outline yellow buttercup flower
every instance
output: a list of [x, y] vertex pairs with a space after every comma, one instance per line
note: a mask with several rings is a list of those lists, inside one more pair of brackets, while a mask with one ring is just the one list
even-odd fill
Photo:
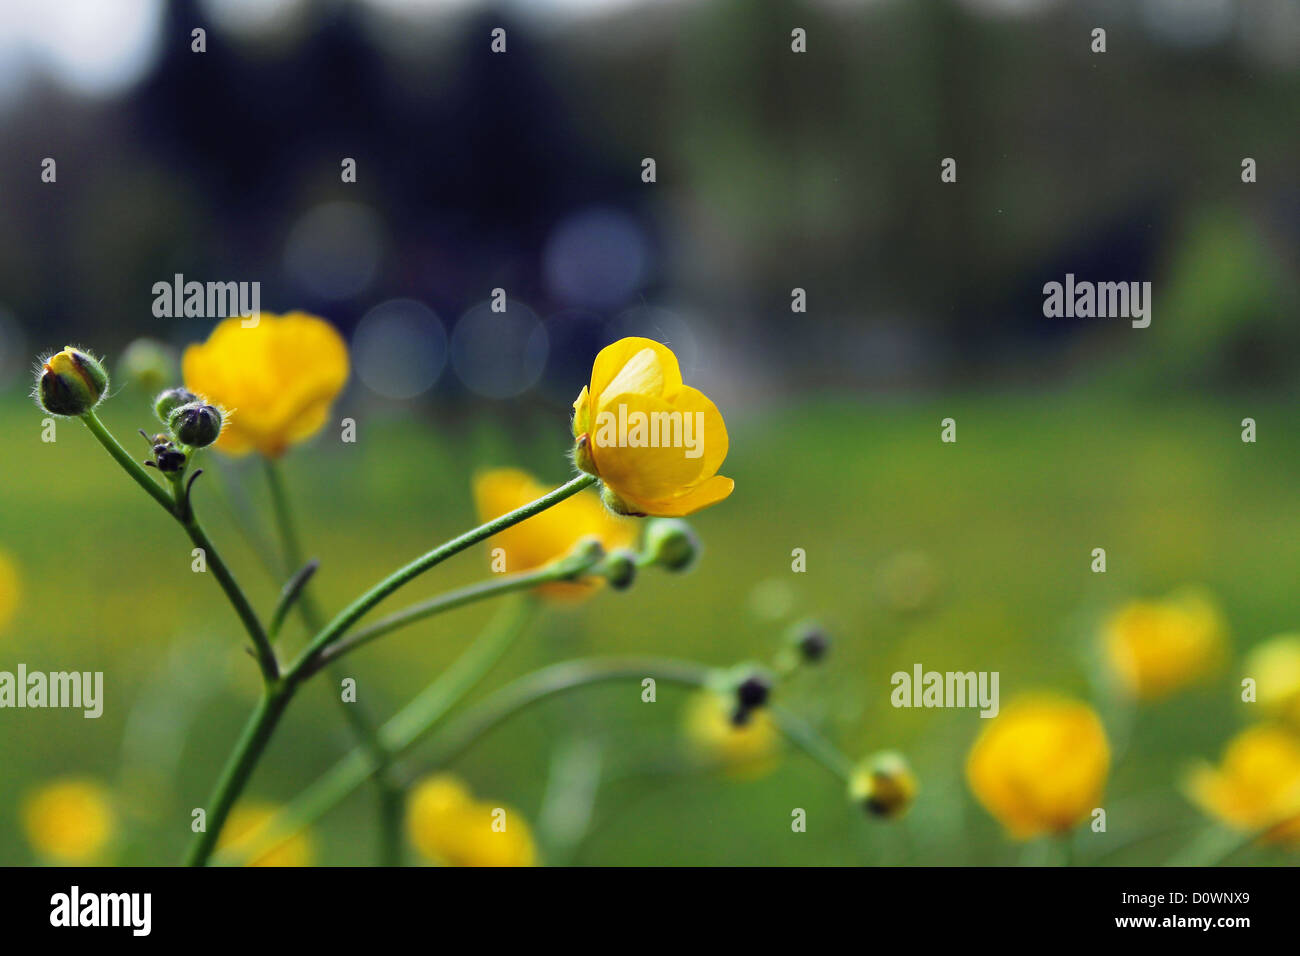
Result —
[[451, 775], [440, 774], [426, 778], [413, 789], [408, 802], [407, 825], [411, 841], [421, 854], [436, 863], [454, 866], [531, 866], [537, 863], [536, 847], [530, 829], [521, 814], [511, 809], [475, 800], [462, 782]]
[[4, 551], [0, 551], [0, 633], [12, 619], [18, 607], [20, 596], [20, 582], [16, 565]]
[[1264, 840], [1300, 847], [1300, 738], [1282, 727], [1273, 725], [1258, 725], [1242, 732], [1226, 746], [1220, 766], [1200, 765], [1189, 775], [1186, 785], [1190, 798], [1206, 812], [1231, 826], [1248, 831], [1263, 831]]
[[[540, 513], [493, 536], [488, 543], [489, 549], [503, 548], [506, 572], [513, 573], [535, 569], [567, 555], [580, 540], [589, 537], [597, 538], [607, 551], [631, 545], [636, 537], [635, 523], [611, 515], [593, 492], [583, 491]], [[529, 473], [517, 469], [503, 468], [482, 472], [474, 477], [473, 490], [477, 511], [481, 521], [486, 522], [536, 500], [551, 489], [538, 483]], [[573, 598], [590, 595], [601, 582], [599, 577], [570, 582], [550, 582], [537, 590], [548, 597]]]
[[279, 807], [269, 803], [254, 802], [239, 804], [231, 811], [217, 843], [217, 851], [228, 851], [247, 861], [245, 865], [259, 867], [304, 867], [312, 865], [314, 854], [312, 841], [306, 830], [301, 830], [273, 843], [268, 842], [264, 830], [279, 811]]
[[1256, 680], [1257, 703], [1265, 710], [1291, 724], [1293, 728], [1300, 729], [1300, 634], [1284, 634], [1273, 638], [1255, 647], [1246, 658], [1243, 676]]
[[1130, 692], [1140, 699], [1153, 699], [1169, 694], [1208, 675], [1220, 664], [1224, 656], [1225, 628], [1222, 616], [1214, 603], [1199, 591], [1187, 590], [1160, 600], [1131, 602], [1107, 620], [1103, 636], [1106, 655], [1111, 666]]
[[1043, 834], [1063, 834], [1089, 815], [1101, 798], [1109, 770], [1110, 750], [1101, 721], [1090, 707], [1072, 700], [1039, 696], [1012, 703], [979, 734], [966, 760], [967, 781], [976, 798], [1006, 829], [1013, 839], [1027, 840]]
[[728, 775], [738, 779], [756, 779], [769, 773], [777, 767], [780, 747], [780, 733], [769, 711], [761, 707], [750, 711], [744, 723], [738, 724], [733, 720], [737, 709], [735, 697], [704, 689], [692, 695], [685, 708], [684, 730], [690, 749], [701, 760], [722, 770]]
[[37, 854], [59, 863], [84, 865], [97, 862], [112, 838], [116, 827], [116, 818], [108, 791], [100, 784], [92, 780], [68, 778], [49, 783], [29, 795], [23, 802], [21, 815], [28, 841]]
[[243, 328], [243, 319], [234, 316], [218, 324], [205, 343], [188, 346], [181, 364], [187, 389], [231, 412], [214, 447], [231, 454], [243, 454], [254, 450], [272, 459], [283, 454], [289, 445], [309, 438], [325, 424], [332, 403], [349, 377], [349, 360], [345, 342], [329, 322], [306, 313], [296, 312], [281, 316], [263, 312], [256, 326]]
[[589, 386], [584, 386], [574, 404], [575, 459], [581, 469], [602, 479], [606, 502], [619, 513], [671, 517], [688, 515], [730, 496], [735, 482], [717, 474], [729, 450], [725, 422], [715, 405], [704, 394], [683, 384], [676, 356], [665, 346], [647, 338], [629, 337], [603, 348], [594, 361]]

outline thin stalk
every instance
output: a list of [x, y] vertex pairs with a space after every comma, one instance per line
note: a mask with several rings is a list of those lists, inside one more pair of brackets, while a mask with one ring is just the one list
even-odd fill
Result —
[[196, 835], [186, 858], [186, 866], [204, 866], [210, 856], [233, 805], [249, 779], [292, 695], [292, 690], [282, 683], [265, 689], [257, 707], [250, 717], [241, 736], [227, 762], [207, 804], [207, 814], [204, 831]]
[[148, 474], [140, 463], [130, 456], [92, 410], [80, 417], [85, 425], [123, 469], [184, 527], [192, 542], [203, 550], [205, 562], [210, 567], [249, 635], [265, 682], [269, 685], [279, 677], [279, 668], [268, 638], [246, 595], [204, 530], [193, 510], [179, 480], [172, 481], [172, 495]]
[[390, 632], [425, 618], [472, 603], [505, 594], [532, 589], [542, 584], [573, 579], [598, 563], [598, 557], [574, 556], [561, 559], [533, 570], [500, 576], [463, 587], [415, 604], [389, 615], [325, 648], [315, 662], [305, 667], [303, 677], [309, 676], [321, 667], [334, 661], [353, 650]]
[[[379, 813], [379, 859], [382, 866], [401, 866], [402, 860], [401, 820], [404, 806], [404, 791], [391, 768], [392, 757], [379, 739], [373, 722], [360, 701], [349, 702], [336, 692], [331, 692], [358, 742], [372, 757], [376, 766], [374, 777]], [[287, 567], [290, 571], [302, 565], [303, 555], [295, 520], [280, 468], [273, 459], [263, 458], [276, 523]], [[314, 633], [322, 627], [322, 615], [305, 580], [301, 587], [297, 602], [301, 616], [309, 631]], [[342, 675], [337, 669], [330, 669], [335, 689], [341, 683]]]
[[553, 506], [595, 483], [597, 479], [594, 475], [582, 474], [534, 501], [473, 529], [437, 547], [392, 573], [350, 604], [322, 629], [288, 669], [287, 676], [291, 682], [300, 680], [306, 667], [326, 647], [338, 638], [378, 603], [411, 580], [450, 557]]
[[130, 455], [103, 424], [92, 409], [81, 416], [81, 421], [128, 474], [167, 511], [175, 517], [177, 513], [175, 502], [166, 489], [151, 477], [142, 464]]
[[[401, 755], [435, 727], [446, 715], [492, 668], [525, 629], [536, 613], [537, 602], [527, 597], [506, 604], [462, 655], [423, 691], [380, 728], [380, 737], [390, 754]], [[316, 820], [354, 791], [378, 770], [373, 754], [358, 746], [304, 790], [269, 822], [258, 845], [271, 847]], [[224, 855], [217, 861], [224, 864], [244, 862], [236, 857]]]

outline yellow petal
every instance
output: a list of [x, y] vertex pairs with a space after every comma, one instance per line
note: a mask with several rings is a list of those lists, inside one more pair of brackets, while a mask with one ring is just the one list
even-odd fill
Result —
[[[607, 346], [598, 354], [593, 364], [590, 386], [590, 396], [595, 399], [598, 406], [603, 404], [605, 392], [610, 391], [611, 396], [627, 390], [671, 400], [683, 383], [678, 363], [672, 351], [662, 344], [646, 338], [628, 337]], [[617, 382], [614, 391], [609, 389]]]
[[648, 516], [663, 517], [685, 517], [727, 498], [734, 490], [734, 481], [724, 476], [714, 476], [678, 496], [660, 500], [643, 500], [622, 496], [625, 503], [632, 506], [635, 511]]
[[[701, 457], [688, 457], [688, 448], [672, 443], [681, 437], [683, 412], [660, 398], [644, 394], [624, 392], [617, 395], [608, 403], [601, 403], [591, 430], [591, 454], [601, 478], [624, 497], [630, 496], [642, 500], [660, 500], [681, 493], [708, 476], [702, 472], [708, 455], [709, 421], [705, 420], [705, 435], [695, 437], [702, 440]], [[630, 440], [648, 442], [653, 438], [647, 423], [659, 421], [657, 445], [645, 444], [634, 447], [623, 442]], [[676, 428], [662, 427], [676, 415]], [[623, 422], [629, 422], [626, 435], [619, 433]], [[638, 432], [635, 426], [638, 421], [646, 423]], [[716, 426], [712, 437], [718, 441]], [[721, 442], [726, 442], [724, 427]]]

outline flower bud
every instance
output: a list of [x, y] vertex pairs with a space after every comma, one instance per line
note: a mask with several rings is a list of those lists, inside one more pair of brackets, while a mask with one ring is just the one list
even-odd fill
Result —
[[651, 520], [647, 525], [642, 549], [651, 562], [671, 571], [685, 571], [690, 569], [698, 558], [702, 548], [701, 542], [689, 524], [679, 519], [657, 518]]
[[197, 401], [198, 397], [183, 387], [177, 387], [166, 390], [159, 394], [155, 400], [155, 414], [162, 423], [167, 424], [173, 411], [180, 407]]
[[173, 409], [168, 421], [172, 433], [180, 444], [192, 447], [204, 447], [215, 442], [221, 431], [223, 416], [216, 406], [195, 402]]
[[63, 416], [80, 416], [92, 410], [107, 390], [109, 378], [101, 363], [89, 354], [69, 346], [61, 351], [45, 359], [38, 374], [36, 398], [41, 407], [51, 414]]
[[186, 454], [177, 447], [170, 437], [164, 434], [158, 434], [149, 439], [154, 457], [152, 464], [164, 473], [173, 474], [178, 473], [184, 470], [187, 458]]
[[636, 555], [628, 549], [622, 548], [613, 551], [606, 557], [599, 568], [599, 572], [609, 583], [615, 589], [622, 590], [631, 586], [634, 581], [636, 573]]
[[796, 643], [800, 656], [805, 662], [812, 663], [821, 661], [827, 654], [831, 643], [830, 638], [820, 626], [815, 624], [805, 624], [797, 632]]
[[600, 538], [594, 535], [587, 535], [578, 540], [570, 551], [570, 555], [581, 558], [590, 566], [602, 560], [605, 556], [604, 546]]
[[918, 784], [905, 758], [896, 751], [883, 751], [867, 757], [851, 775], [848, 788], [850, 799], [862, 806], [869, 814], [884, 818], [897, 818], [906, 813], [918, 792]]

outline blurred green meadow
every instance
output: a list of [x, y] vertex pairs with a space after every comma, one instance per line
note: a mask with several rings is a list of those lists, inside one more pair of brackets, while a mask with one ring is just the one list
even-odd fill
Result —
[[[492, 731], [452, 765], [479, 795], [518, 808], [536, 829], [553, 763], [578, 746], [599, 754], [602, 783], [578, 844], [556, 848], [539, 832], [544, 862], [604, 864], [1002, 864], [1043, 857], [1047, 848], [1014, 844], [972, 799], [962, 777], [965, 754], [983, 722], [974, 710], [893, 709], [889, 675], [919, 663], [928, 669], [1000, 671], [1002, 707], [1025, 690], [1056, 689], [1096, 703], [1117, 753], [1106, 793], [1108, 833], [1077, 832], [1076, 860], [1157, 864], [1194, 845], [1209, 825], [1178, 791], [1179, 778], [1193, 758], [1213, 759], [1242, 724], [1238, 665], [1245, 648], [1295, 626], [1295, 571], [1300, 565], [1300, 515], [1294, 506], [1300, 435], [1285, 426], [1292, 405], [1276, 399], [1121, 398], [1108, 388], [1086, 387], [1057, 392], [947, 393], [913, 401], [820, 395], [750, 414], [730, 408], [732, 498], [691, 518], [707, 550], [691, 574], [645, 570], [628, 593], [604, 591], [579, 606], [549, 607], [468, 700], [544, 664], [587, 655], [651, 654], [719, 665], [770, 660], [791, 624], [816, 617], [835, 638], [830, 658], [779, 688], [776, 696], [855, 760], [880, 748], [898, 748], [911, 760], [922, 790], [911, 813], [898, 824], [873, 820], [847, 801], [842, 783], [800, 751], [787, 748], [776, 772], [746, 783], [689, 767], [682, 757], [681, 690], [661, 684], [656, 704], [641, 703], [639, 682], [596, 686], [543, 702]], [[69, 710], [9, 710], [0, 737], [0, 865], [34, 862], [17, 817], [22, 795], [55, 776], [94, 776], [113, 788], [122, 823], [110, 860], [126, 864], [178, 862], [189, 837], [190, 809], [201, 806], [256, 697], [259, 681], [236, 620], [214, 581], [191, 572], [190, 544], [74, 420], [58, 422], [56, 443], [41, 442], [41, 413], [15, 388], [0, 400], [0, 543], [21, 569], [21, 607], [0, 639], [0, 669], [104, 671], [105, 713], [95, 721]], [[565, 415], [521, 407], [518, 418], [435, 419], [419, 412], [359, 414], [355, 390], [336, 403], [334, 418], [357, 415], [358, 442], [344, 445], [330, 428], [285, 459], [307, 552], [323, 562], [312, 587], [329, 612], [405, 561], [475, 523], [469, 482], [476, 468], [517, 464], [556, 484], [568, 475]], [[1099, 619], [1121, 602], [1187, 584], [1208, 587], [1228, 618], [1233, 657], [1213, 680], [1132, 713], [1107, 693], [1091, 652]], [[471, 606], [393, 634], [344, 660], [364, 707], [387, 718], [447, 666], [492, 616], [493, 606]], [[246, 794], [276, 804], [290, 799], [353, 745], [322, 677], [293, 702]], [[205, 454], [195, 496], [208, 529], [261, 610], [270, 610], [278, 586], [234, 518], [243, 506], [266, 518], [267, 491], [257, 464]], [[375, 861], [374, 794], [365, 786], [311, 829], [319, 864], [365, 864]], [[381, 606], [380, 613], [488, 574], [484, 547], [439, 566]], [[936, 573], [933, 598], [914, 610], [890, 602], [890, 568], [918, 552]], [[135, 429], [150, 422], [146, 398], [127, 387], [103, 406], [102, 418], [128, 447], [145, 455]], [[1246, 847], [1233, 862], [1284, 862], [1282, 852]], [[1241, 418], [1258, 421], [1259, 443], [1241, 442]], [[957, 420], [957, 443], [939, 442], [941, 419]], [[1108, 572], [1090, 572], [1092, 548], [1106, 548]], [[429, 769], [420, 746], [402, 764], [410, 771]], [[791, 832], [792, 809], [807, 810], [807, 833]], [[791, 571], [794, 548], [806, 550], [807, 572]], [[303, 640], [296, 620], [282, 640], [295, 647]]]

